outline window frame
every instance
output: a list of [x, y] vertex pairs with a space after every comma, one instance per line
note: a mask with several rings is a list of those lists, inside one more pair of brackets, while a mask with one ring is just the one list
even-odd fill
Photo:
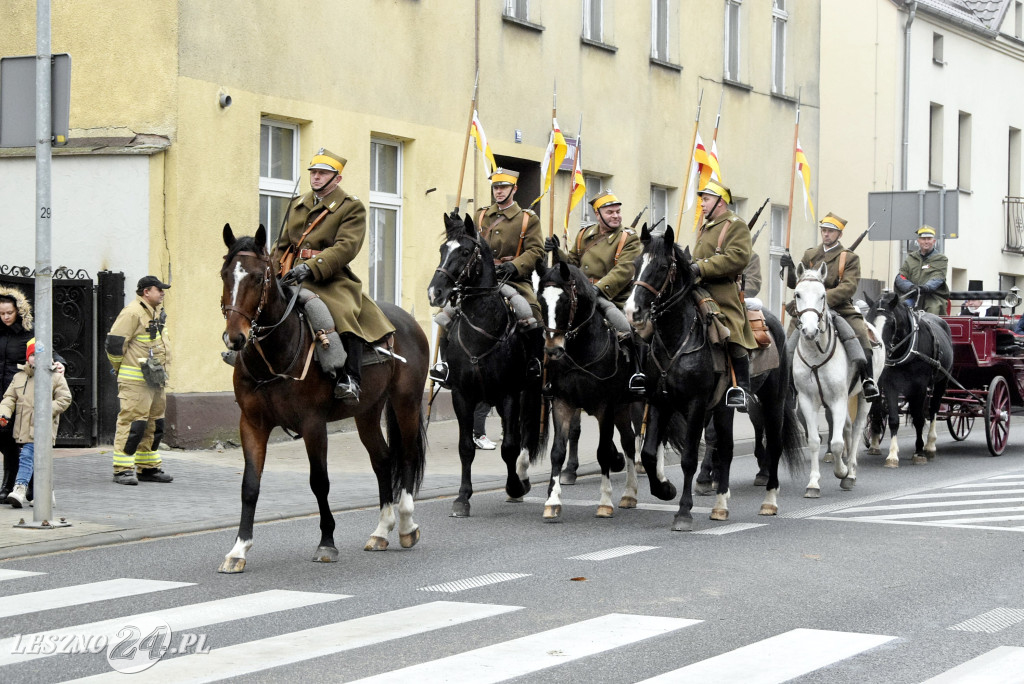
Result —
[[529, 0], [505, 0], [503, 12], [504, 16], [521, 21], [529, 22], [530, 4]]
[[[670, 30], [671, 0], [651, 0], [651, 58], [666, 63], [671, 63], [671, 35]], [[664, 37], [664, 53], [659, 51], [661, 28], [663, 28]], [[659, 4], [664, 6], [664, 22], [658, 22], [659, 10]]]
[[[289, 201], [295, 197], [301, 179], [300, 154], [300, 140], [301, 130], [300, 125], [269, 116], [262, 116], [260, 122], [260, 150], [259, 154], [260, 174], [258, 178], [258, 202], [261, 206], [263, 196], [271, 198], [283, 198]], [[288, 180], [262, 176], [263, 158], [264, 153], [262, 139], [263, 126], [292, 130], [293, 134], [292, 155], [292, 179]], [[280, 222], [273, 225], [266, 225], [271, 222], [267, 216], [264, 225], [268, 232], [269, 244], [273, 244], [278, 240], [281, 227]], [[259, 213], [261, 222], [265, 219], [260, 205]], [[274, 162], [271, 158], [268, 162], [268, 167]], [[271, 147], [266, 152], [271, 152], [273, 148]]]
[[[742, 0], [726, 0], [725, 5], [724, 36], [724, 58], [723, 71], [725, 80], [741, 83], [740, 73], [741, 63], [741, 54], [740, 47], [742, 43], [740, 36], [742, 32]], [[730, 15], [735, 12], [736, 24], [734, 37], [730, 25]], [[735, 72], [729, 70], [733, 55], [735, 49]]]
[[[789, 13], [785, 6], [785, 0], [773, 0], [772, 11], [772, 59], [771, 72], [772, 84], [771, 89], [773, 94], [785, 94], [786, 68], [786, 50], [788, 39], [788, 25]], [[782, 43], [781, 47], [777, 44], [778, 28], [781, 23]], [[783, 8], [779, 10], [778, 3], [783, 2]]]
[[789, 210], [788, 205], [771, 204], [769, 217], [770, 239], [768, 253], [768, 261], [767, 270], [762, 270], [762, 294], [764, 290], [764, 284], [768, 282], [768, 294], [767, 303], [769, 310], [780, 316], [785, 305], [782, 295], [783, 291], [783, 281], [775, 275], [781, 271], [781, 257], [786, 252], [785, 237]]
[[[668, 224], [669, 214], [671, 203], [671, 188], [661, 185], [655, 184], [651, 184], [650, 189], [650, 204], [651, 210], [648, 224], [652, 226], [656, 224], [661, 217], [665, 220], [659, 225], [658, 230], [661, 231]], [[657, 214], [658, 207], [656, 199], [656, 193], [663, 193], [664, 197], [664, 215]]]
[[929, 108], [929, 138], [928, 171], [929, 184], [936, 186], [942, 186], [943, 168], [943, 128], [944, 110], [943, 105], [931, 102]]
[[[367, 290], [370, 297], [377, 301], [387, 301], [401, 306], [402, 288], [403, 201], [403, 179], [404, 145], [401, 141], [378, 136], [371, 136], [371, 164], [374, 153], [374, 145], [381, 145], [396, 148], [396, 172], [395, 185], [396, 191], [392, 193], [372, 189], [376, 179], [370, 174], [370, 184], [367, 219], [367, 235], [369, 243], [367, 274]], [[394, 261], [391, 265], [394, 269], [394, 292], [390, 293], [392, 298], [380, 293], [374, 269], [377, 262], [375, 258], [377, 238], [373, 219], [375, 210], [395, 211], [395, 231], [394, 238], [395, 246]]]
[[610, 177], [596, 174], [589, 174], [584, 171], [584, 181], [586, 185], [587, 196], [583, 200], [584, 205], [584, 210], [581, 215], [580, 229], [592, 222], [597, 222], [597, 217], [589, 201], [593, 197], [600, 191], [605, 190], [608, 186], [608, 181]]
[[[599, 43], [604, 43], [604, 0], [583, 0], [582, 4], [583, 16], [583, 36], [585, 39]], [[595, 7], [598, 21], [598, 25], [596, 29], [593, 25]]]
[[971, 182], [972, 132], [972, 114], [959, 110], [958, 114], [957, 177], [957, 190], [970, 192], [972, 186]]

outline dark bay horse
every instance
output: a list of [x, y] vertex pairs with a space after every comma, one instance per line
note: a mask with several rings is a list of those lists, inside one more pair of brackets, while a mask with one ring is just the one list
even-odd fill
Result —
[[[899, 453], [897, 438], [900, 404], [904, 399], [916, 431], [915, 449], [912, 463], [922, 464], [934, 458], [936, 450], [936, 415], [942, 402], [953, 360], [952, 338], [949, 326], [941, 317], [929, 313], [911, 310], [897, 293], [889, 292], [882, 295], [877, 305], [880, 314], [885, 317], [882, 336], [886, 351], [886, 361], [879, 382], [890, 433], [890, 447], [885, 463], [886, 467], [898, 467]], [[878, 413], [872, 413], [870, 444], [875, 445], [881, 437], [881, 427]], [[926, 418], [929, 423], [927, 445], [922, 435]]]
[[[608, 518], [613, 516], [611, 473], [627, 469], [626, 489], [619, 504], [620, 508], [636, 508], [638, 487], [634, 464], [635, 449], [630, 410], [637, 398], [627, 389], [628, 380], [634, 371], [633, 361], [620, 346], [615, 330], [608, 326], [597, 307], [597, 294], [595, 288], [579, 269], [559, 260], [555, 251], [556, 263], [549, 269], [542, 265], [538, 266], [539, 285], [538, 296], [545, 328], [545, 349], [547, 376], [553, 408], [554, 439], [550, 453], [551, 471], [543, 517], [552, 522], [561, 518], [561, 476], [573, 422], [580, 409], [595, 417], [599, 426], [597, 457], [602, 476], [600, 501], [596, 513], [597, 517]], [[614, 445], [614, 431], [617, 426], [626, 460]]]
[[[697, 448], [708, 415], [717, 435], [713, 466], [717, 475], [716, 500], [710, 517], [715, 520], [728, 519], [729, 478], [733, 451], [733, 411], [724, 405], [725, 370], [718, 372], [705, 321], [693, 296], [694, 281], [689, 251], [675, 245], [673, 229], [667, 227], [663, 235], [650, 234], [644, 227], [641, 237], [645, 249], [637, 261], [637, 280], [625, 309], [627, 316], [636, 327], [654, 326], [645, 368], [649, 404], [648, 427], [641, 454], [653, 495], [666, 501], [675, 497], [675, 487], [665, 478], [660, 449], [668, 442], [680, 452], [684, 483], [672, 530], [692, 531], [692, 481], [697, 468]], [[766, 496], [759, 513], [763, 515], [777, 515], [778, 466], [783, 457], [790, 469], [799, 468], [802, 442], [795, 411], [786, 405], [789, 369], [785, 356], [785, 334], [777, 318], [766, 315], [771, 333], [780, 354], [780, 365], [763, 377], [750, 379], [760, 402], [765, 428], [768, 476]]]
[[448, 384], [451, 388], [453, 407], [459, 423], [459, 453], [462, 467], [460, 491], [452, 506], [452, 517], [470, 517], [470, 500], [473, 492], [471, 473], [475, 452], [472, 427], [474, 410], [481, 401], [497, 408], [503, 427], [501, 456], [507, 467], [506, 492], [510, 500], [519, 500], [531, 489], [527, 471], [528, 462], [535, 462], [539, 455], [540, 382], [527, 374], [527, 342], [508, 303], [500, 292], [490, 247], [477, 231], [469, 214], [462, 218], [445, 214], [446, 238], [440, 249], [440, 262], [429, 284], [428, 296], [431, 306], [440, 307], [450, 304], [454, 314], [448, 327], [446, 360], [449, 368]]
[[[224, 343], [238, 353], [233, 379], [236, 400], [241, 410], [240, 429], [245, 462], [241, 493], [243, 511], [236, 541], [218, 571], [226, 573], [243, 572], [253, 540], [253, 524], [269, 434], [277, 425], [302, 435], [310, 464], [310, 486], [319, 506], [321, 537], [313, 561], [334, 563], [339, 555], [333, 537], [335, 522], [328, 503], [327, 422], [353, 417], [378, 479], [380, 510], [379, 522], [364, 549], [377, 552], [388, 548], [388, 533], [398, 524], [401, 547], [410, 548], [420, 539], [419, 526], [413, 521], [414, 498], [423, 477], [425, 461], [425, 423], [421, 406], [429, 359], [429, 344], [421, 328], [406, 311], [382, 302], [380, 307], [396, 329], [394, 334], [364, 352], [364, 359], [377, 361], [363, 368], [360, 403], [351, 407], [333, 398], [333, 380], [311, 361], [315, 340], [309, 327], [274, 275], [263, 225], [254, 236], [236, 238], [227, 224], [222, 234], [228, 250], [221, 272], [223, 287], [221, 306], [226, 320]], [[382, 412], [387, 425], [387, 440], [381, 430]]]

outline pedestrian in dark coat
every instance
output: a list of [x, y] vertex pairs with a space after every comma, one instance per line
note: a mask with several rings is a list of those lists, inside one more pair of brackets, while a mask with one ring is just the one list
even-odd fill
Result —
[[[27, 343], [33, 336], [33, 326], [32, 307], [24, 293], [16, 287], [0, 286], [0, 397], [7, 390], [14, 377], [19, 371], [19, 364], [25, 363]], [[0, 451], [3, 457], [3, 478], [0, 484], [0, 501], [4, 501], [13, 489], [19, 465], [20, 448], [13, 436], [13, 424], [0, 428]]]

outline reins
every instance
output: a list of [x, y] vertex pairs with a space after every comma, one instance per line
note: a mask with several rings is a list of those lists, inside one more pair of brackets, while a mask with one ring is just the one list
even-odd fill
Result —
[[[576, 279], [570, 279], [569, 286], [570, 310], [566, 329], [548, 327], [544, 324], [544, 330], [550, 334], [555, 335], [562, 334], [566, 344], [563, 348], [564, 358], [570, 362], [575, 369], [599, 381], [609, 380], [617, 375], [619, 359], [616, 352], [614, 369], [610, 375], [602, 377], [590, 371], [589, 368], [603, 359], [613, 345], [611, 336], [607, 336], [607, 341], [603, 349], [590, 361], [584, 364], [579, 363], [568, 350], [568, 343], [575, 339], [584, 328], [594, 317], [597, 311], [596, 302], [585, 319], [573, 328], [572, 323], [578, 310], [578, 302], [579, 296]], [[550, 280], [540, 284], [540, 290], [547, 286], [562, 289], [562, 285]], [[610, 329], [609, 334], [613, 334]]]
[[[908, 312], [910, 323], [910, 332], [906, 335], [898, 342], [893, 344], [887, 351], [885, 365], [889, 367], [899, 366], [905, 363], [914, 355], [924, 358], [917, 350], [919, 330], [919, 326], [917, 318], [912, 312]], [[905, 344], [908, 346], [905, 354], [899, 360], [894, 360], [891, 353]], [[893, 315], [893, 319], [894, 333], [897, 323], [897, 316]]]

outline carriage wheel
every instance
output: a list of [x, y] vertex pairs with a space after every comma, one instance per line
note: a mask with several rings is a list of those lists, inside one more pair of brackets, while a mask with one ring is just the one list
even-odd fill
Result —
[[1010, 392], [1006, 380], [1001, 376], [996, 376], [988, 387], [988, 395], [986, 403], [985, 418], [987, 425], [986, 437], [990, 453], [994, 456], [1000, 456], [1006, 448], [1009, 435], [1010, 413], [1011, 409]]
[[957, 441], [963, 441], [968, 436], [972, 429], [975, 421], [975, 417], [966, 404], [957, 402], [950, 404], [949, 414], [947, 420], [947, 425], [950, 435]]

